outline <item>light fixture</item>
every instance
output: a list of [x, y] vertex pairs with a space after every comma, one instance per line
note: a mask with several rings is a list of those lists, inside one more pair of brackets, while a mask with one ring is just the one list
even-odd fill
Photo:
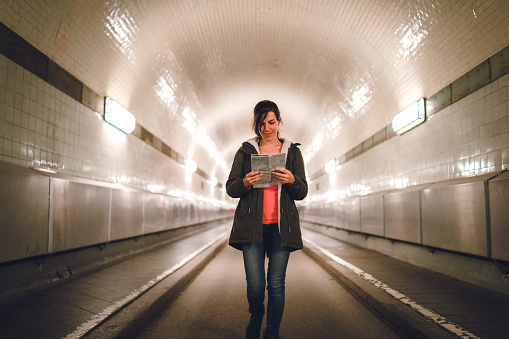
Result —
[[58, 172], [57, 170], [49, 167], [45, 167], [31, 166], [30, 168], [38, 172], [45, 173], [53, 174], [57, 174]]
[[395, 116], [392, 121], [392, 125], [394, 132], [398, 134], [402, 134], [422, 123], [426, 120], [426, 99], [422, 98]]
[[337, 160], [333, 159], [331, 160], [325, 164], [324, 169], [327, 174], [328, 174], [332, 173], [336, 171], [336, 161]]
[[218, 184], [218, 180], [215, 176], [211, 176], [210, 181], [211, 186], [216, 186]]
[[105, 110], [104, 119], [109, 123], [127, 134], [131, 133], [134, 129], [136, 125], [136, 120], [133, 114], [128, 111], [119, 104], [108, 97], [105, 97]]
[[185, 171], [189, 173], [193, 173], [196, 172], [197, 168], [197, 163], [193, 160], [190, 158], [186, 158], [185, 161]]

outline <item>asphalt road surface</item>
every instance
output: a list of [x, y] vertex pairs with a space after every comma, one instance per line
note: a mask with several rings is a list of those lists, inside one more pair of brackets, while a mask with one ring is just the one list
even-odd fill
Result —
[[[246, 286], [241, 252], [226, 246], [183, 292], [176, 301], [150, 322], [140, 327], [134, 338], [244, 338], [249, 316], [246, 295]], [[401, 338], [391, 327], [371, 312], [325, 271], [300, 250], [291, 254], [287, 272], [286, 287], [286, 303], [280, 333], [283, 338]]]

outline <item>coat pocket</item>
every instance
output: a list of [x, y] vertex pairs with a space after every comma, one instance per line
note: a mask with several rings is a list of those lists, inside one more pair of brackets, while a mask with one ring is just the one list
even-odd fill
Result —
[[298, 220], [299, 218], [298, 210], [297, 209], [295, 204], [292, 200], [292, 202], [288, 207], [288, 214], [291, 221]]
[[242, 218], [249, 213], [249, 202], [247, 198], [248, 197], [244, 198], [241, 198], [235, 212], [235, 218], [238, 220]]

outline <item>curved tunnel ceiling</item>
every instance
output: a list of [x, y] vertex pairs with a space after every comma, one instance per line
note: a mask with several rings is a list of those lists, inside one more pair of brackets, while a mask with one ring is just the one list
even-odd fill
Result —
[[419, 98], [432, 95], [507, 45], [506, 33], [495, 36], [493, 32], [508, 29], [508, 2], [504, 0], [486, 1], [391, 0], [293, 1], [116, 0], [105, 2], [80, 0], [76, 1], [51, 1], [47, 6], [31, 0], [41, 17], [25, 19], [37, 21], [41, 31], [23, 30], [22, 18], [5, 17], [1, 20], [99, 94], [112, 97], [135, 115], [139, 123], [180, 153], [194, 158], [199, 166], [224, 182], [234, 153], [243, 141], [252, 136], [250, 125], [253, 107], [260, 99], [271, 99], [278, 103], [283, 116], [282, 136], [302, 144], [308, 174], [316, 172], [329, 160], [346, 152], [390, 123], [394, 115]]

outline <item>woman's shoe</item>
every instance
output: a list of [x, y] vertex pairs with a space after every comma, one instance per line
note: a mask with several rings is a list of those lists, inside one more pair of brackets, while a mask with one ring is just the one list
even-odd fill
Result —
[[264, 313], [262, 313], [259, 315], [252, 314], [248, 325], [246, 329], [246, 339], [259, 339]]
[[278, 334], [271, 334], [266, 331], [266, 328], [263, 332], [263, 337], [261, 338], [266, 339], [277, 339], [279, 338]]

